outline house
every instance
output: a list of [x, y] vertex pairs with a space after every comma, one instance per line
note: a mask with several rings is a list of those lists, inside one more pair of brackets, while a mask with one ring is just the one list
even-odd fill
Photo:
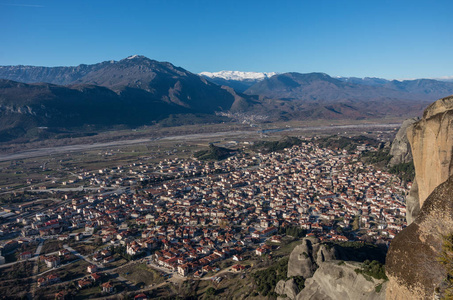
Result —
[[60, 282], [60, 277], [57, 275], [55, 274], [51, 274], [47, 276], [47, 280], [48, 284], [53, 284], [59, 282]]
[[78, 287], [81, 289], [91, 286], [92, 282], [88, 280], [82, 280], [84, 279], [78, 281]]
[[37, 283], [38, 287], [46, 286], [47, 285], [47, 281], [46, 277], [41, 277], [37, 279]]
[[178, 274], [180, 274], [182, 276], [186, 276], [189, 272], [189, 268], [187, 264], [182, 264], [184, 265], [179, 265], [178, 268]]
[[277, 236], [272, 236], [270, 240], [271, 242], [276, 243], [281, 243], [281, 237], [276, 235]]
[[26, 260], [32, 257], [33, 256], [31, 252], [27, 251], [28, 252], [24, 252], [20, 254], [20, 260]]
[[47, 267], [50, 268], [56, 267], [60, 265], [60, 258], [57, 256], [47, 256], [49, 257], [44, 257], [44, 261]]
[[58, 255], [60, 256], [64, 256], [70, 254], [70, 252], [66, 249], [61, 249], [63, 250], [59, 250]]
[[102, 291], [108, 293], [112, 293], [114, 288], [114, 286], [109, 282], [107, 282], [101, 285], [102, 288]]
[[92, 273], [93, 273], [97, 272], [97, 268], [98, 269], [96, 265], [89, 265], [87, 268], [87, 272]]
[[148, 297], [143, 293], [139, 294], [134, 297], [134, 300], [148, 300]]
[[92, 273], [91, 276], [91, 277], [94, 282], [96, 282], [101, 279], [102, 276], [100, 274], [96, 273]]
[[55, 299], [58, 300], [62, 300], [69, 299], [69, 291], [63, 290], [55, 294]]
[[109, 263], [114, 261], [116, 259], [112, 256], [110, 256], [103, 259], [104, 264], [105, 263]]
[[102, 260], [103, 256], [99, 253], [95, 253], [92, 258], [93, 260], [93, 261], [97, 262]]
[[232, 259], [235, 261], [242, 261], [243, 259], [243, 257], [239, 255], [233, 255]]
[[260, 247], [255, 250], [256, 255], [260, 256], [264, 254], [269, 252], [269, 248], [267, 247], [265, 246], [267, 245], [264, 245]]
[[235, 265], [231, 267], [232, 271], [235, 272], [240, 272], [244, 270], [245, 270], [245, 266], [239, 265]]
[[193, 276], [196, 278], [201, 278], [204, 274], [204, 272], [200, 270], [199, 270], [195, 272]]

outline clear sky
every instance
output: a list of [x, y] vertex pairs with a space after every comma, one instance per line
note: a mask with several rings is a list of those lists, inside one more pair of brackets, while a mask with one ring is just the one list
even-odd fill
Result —
[[220, 0], [153, 0], [143, 1], [59, 0], [55, 1], [33, 0], [0, 0], [0, 65], [17, 65], [64, 66], [95, 63], [107, 60], [118, 60], [134, 54], [140, 54], [161, 61], [168, 61], [192, 72], [228, 70], [274, 72], [324, 72], [333, 76], [381, 77], [391, 79], [453, 76], [453, 0], [408, 1], [387, 0], [295, 0], [252, 1]]

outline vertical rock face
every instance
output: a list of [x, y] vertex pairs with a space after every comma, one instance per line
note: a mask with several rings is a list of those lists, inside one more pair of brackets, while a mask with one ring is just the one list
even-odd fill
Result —
[[446, 271], [438, 261], [441, 249], [443, 235], [453, 234], [453, 152], [453, 95], [439, 100], [429, 106], [425, 111], [422, 119], [408, 128], [407, 136], [411, 146], [416, 175], [415, 181], [407, 200], [408, 210], [408, 223], [413, 220], [411, 224], [397, 235], [391, 244], [386, 260], [386, 270], [389, 281], [386, 295], [386, 299], [432, 299], [436, 288], [442, 288], [441, 284], [446, 277]]
[[430, 105], [425, 111], [422, 119], [408, 128], [407, 132], [407, 136], [411, 146], [418, 188], [418, 193], [419, 207], [422, 207], [424, 202], [430, 193], [440, 184], [449, 178], [453, 173], [453, 163], [452, 159], [453, 141], [453, 95], [439, 100]]
[[396, 135], [392, 143], [391, 148], [389, 153], [392, 157], [389, 163], [390, 167], [401, 163], [407, 163], [412, 161], [412, 154], [407, 136], [407, 129], [419, 119], [417, 118], [412, 118], [404, 121], [401, 126]]

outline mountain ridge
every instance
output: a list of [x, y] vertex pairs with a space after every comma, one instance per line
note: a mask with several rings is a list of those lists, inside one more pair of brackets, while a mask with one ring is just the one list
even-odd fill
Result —
[[395, 80], [391, 81], [369, 80], [372, 83], [354, 82], [344, 81], [330, 76], [324, 73], [308, 73], [304, 74], [293, 72], [278, 74], [270, 78], [265, 79], [253, 85], [244, 92], [244, 94], [265, 96], [269, 98], [301, 100], [307, 101], [314, 100], [323, 100], [327, 101], [340, 100], [348, 100], [389, 98], [411, 100], [429, 100], [436, 99], [453, 94], [453, 83], [445, 82], [427, 79], [420, 79], [400, 82]]
[[[243, 90], [231, 86], [225, 79], [222, 85], [214, 83], [208, 77], [200, 76], [168, 62], [161, 62], [139, 55], [133, 55], [118, 61], [105, 61], [96, 64], [62, 67], [0, 66], [0, 78], [4, 78], [0, 88], [0, 137], [6, 132], [4, 141], [23, 135], [34, 127], [51, 126], [71, 126], [79, 127], [91, 124], [102, 126], [122, 125], [127, 126], [149, 125], [175, 114], [202, 114], [214, 116], [219, 113], [231, 118], [240, 119], [244, 116], [258, 116], [260, 120], [323, 119], [354, 119], [383, 118], [388, 116], [409, 117], [420, 114], [429, 99], [426, 95], [433, 95], [437, 89], [439, 82], [426, 80], [406, 83], [398, 83], [386, 82], [390, 87], [345, 82], [324, 73], [313, 73], [303, 74], [295, 72], [280, 74], [265, 78], [249, 87], [242, 86]], [[453, 83], [443, 83], [441, 92], [453, 94]], [[265, 76], [256, 74], [250, 77]], [[242, 84], [246, 81], [235, 81]], [[411, 94], [411, 90], [419, 91]]]

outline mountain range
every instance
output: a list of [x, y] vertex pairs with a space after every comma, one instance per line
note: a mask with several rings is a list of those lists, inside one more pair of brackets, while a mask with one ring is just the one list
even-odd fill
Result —
[[95, 64], [64, 67], [0, 66], [0, 141], [9, 141], [30, 136], [38, 133], [71, 129], [75, 131], [92, 126], [105, 129], [117, 126], [136, 127], [161, 121], [172, 115], [201, 116], [213, 121], [226, 120], [215, 116], [219, 113], [230, 116], [237, 114], [265, 116], [269, 120], [278, 119], [282, 120], [307, 118], [342, 119], [378, 118], [390, 116], [413, 116], [421, 113], [428, 102], [453, 93], [453, 83], [425, 79], [405, 81], [391, 81], [373, 78], [335, 78], [323, 73], [285, 73], [223, 72], [198, 75], [166, 62], [158, 62], [137, 54], [118, 61], [107, 61]]
[[204, 77], [208, 80], [219, 85], [224, 85], [229, 86], [233, 88], [239, 92], [243, 92], [256, 83], [273, 76], [278, 74], [275, 72], [253, 72], [231, 71], [222, 71], [218, 72], [202, 72], [198, 74]]

